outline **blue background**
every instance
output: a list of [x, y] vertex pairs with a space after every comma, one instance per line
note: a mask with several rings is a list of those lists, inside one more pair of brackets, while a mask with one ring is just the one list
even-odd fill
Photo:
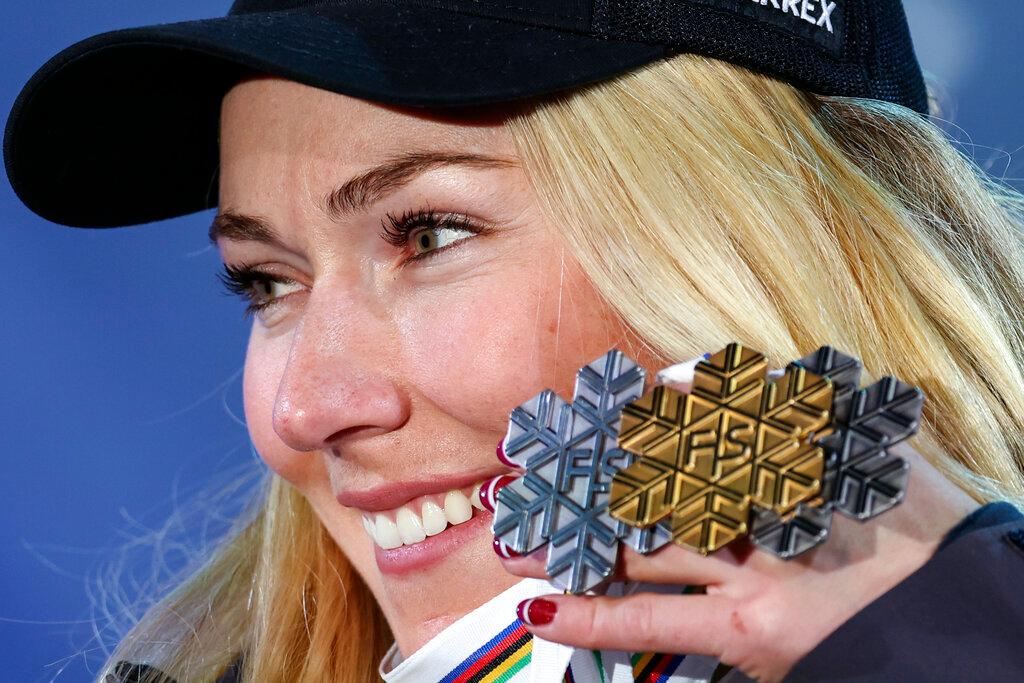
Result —
[[[247, 331], [240, 302], [223, 294], [214, 276], [220, 261], [205, 237], [212, 211], [159, 223], [110, 231], [73, 230], [43, 221], [21, 205], [6, 181], [0, 184], [0, 273], [7, 285], [0, 328], [0, 455], [0, 661], [3, 681], [89, 681], [130, 614], [136, 588], [164, 578], [223, 527], [223, 519], [208, 520], [213, 509], [231, 508], [259, 468], [241, 419], [241, 374]], [[999, 177], [1021, 177], [1022, 163], [1015, 153], [1024, 144], [1022, 72], [1018, 46], [1024, 24], [1024, 3], [965, 3], [958, 0], [905, 0], [921, 63], [940, 81], [948, 97], [947, 130], [984, 167]], [[119, 0], [36, 0], [5, 3], [0, 70], [0, 129], [21, 86], [47, 58], [73, 42], [99, 32], [123, 27], [224, 15], [230, 3], [205, 0], [148, 3]], [[197, 492], [224, 485], [236, 486], [215, 500]], [[153, 566], [154, 547], [167, 564]]]

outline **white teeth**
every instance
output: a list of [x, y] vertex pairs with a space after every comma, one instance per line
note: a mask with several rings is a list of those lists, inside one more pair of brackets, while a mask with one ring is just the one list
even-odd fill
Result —
[[438, 504], [436, 497], [423, 498], [418, 515], [414, 505], [404, 505], [396, 510], [372, 514], [363, 514], [362, 523], [367, 535], [382, 549], [393, 549], [405, 545], [413, 545], [442, 532], [450, 525], [462, 524], [473, 517], [474, 507], [481, 510], [485, 509], [480, 501], [479, 494], [482, 485], [478, 483], [472, 487], [468, 495], [461, 490], [451, 490], [446, 493], [442, 504]]
[[447, 493], [444, 500], [444, 512], [447, 519], [451, 524], [456, 525], [464, 522], [468, 520], [472, 517], [472, 508], [466, 496], [460, 490], [452, 490]]
[[427, 499], [422, 506], [422, 516], [423, 528], [427, 536], [432, 536], [437, 534], [444, 530], [448, 525], [448, 521], [442, 508], [433, 501]]
[[396, 524], [403, 544], [409, 545], [424, 540], [426, 536], [423, 525], [418, 516], [410, 510], [403, 506], [398, 511], [396, 515]]
[[375, 542], [381, 547], [385, 549], [391, 549], [399, 547], [403, 544], [402, 539], [396, 524], [383, 514], [377, 514], [375, 519], [374, 538]]

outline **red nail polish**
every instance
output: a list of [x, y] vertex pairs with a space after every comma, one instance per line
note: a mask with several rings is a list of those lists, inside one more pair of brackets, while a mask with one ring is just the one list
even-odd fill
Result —
[[500, 538], [494, 538], [493, 541], [492, 546], [496, 554], [503, 559], [509, 559], [522, 556], [514, 550]]
[[507, 475], [500, 475], [489, 480], [482, 485], [479, 492], [479, 498], [482, 505], [490, 512], [494, 512], [497, 500], [497, 494], [500, 489], [515, 480], [515, 477]]
[[534, 598], [522, 601], [517, 608], [517, 614], [520, 620], [530, 626], [541, 626], [546, 625], [552, 622], [555, 616], [557, 609], [557, 605], [552, 601], [541, 598]]
[[508, 467], [522, 469], [521, 467], [507, 458], [504, 451], [504, 438], [498, 442], [496, 449], [496, 455], [498, 460]]

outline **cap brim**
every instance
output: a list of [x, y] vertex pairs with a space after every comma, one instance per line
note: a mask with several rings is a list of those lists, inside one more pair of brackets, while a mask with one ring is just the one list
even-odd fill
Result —
[[221, 97], [242, 74], [252, 71], [269, 73], [323, 89], [383, 103], [416, 107], [459, 107], [503, 103], [602, 80], [666, 55], [665, 47], [635, 42], [610, 41], [575, 33], [395, 3], [375, 3], [237, 15], [111, 31], [81, 41], [56, 54], [33, 75], [15, 101], [4, 134], [4, 161], [12, 187], [28, 208], [47, 220], [73, 227], [114, 227], [139, 224], [204, 210], [217, 205], [218, 132]]

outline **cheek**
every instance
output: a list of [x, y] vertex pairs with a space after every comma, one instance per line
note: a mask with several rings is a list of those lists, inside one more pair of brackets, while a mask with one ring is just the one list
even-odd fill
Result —
[[483, 428], [504, 432], [509, 410], [545, 388], [551, 388], [567, 399], [571, 399], [577, 369], [619, 344], [623, 333], [620, 325], [577, 266], [567, 260], [563, 265], [556, 249], [553, 257], [479, 279], [455, 291], [447, 289], [442, 303], [403, 312], [401, 324], [406, 358], [414, 359], [408, 371], [417, 387], [444, 411]]
[[270, 469], [306, 493], [310, 483], [324, 479], [322, 459], [313, 454], [289, 449], [273, 430], [273, 411], [278, 388], [286, 366], [290, 337], [285, 334], [273, 339], [263, 338], [255, 328], [250, 335], [245, 361], [243, 380], [243, 397], [246, 422], [251, 440], [261, 458]]

